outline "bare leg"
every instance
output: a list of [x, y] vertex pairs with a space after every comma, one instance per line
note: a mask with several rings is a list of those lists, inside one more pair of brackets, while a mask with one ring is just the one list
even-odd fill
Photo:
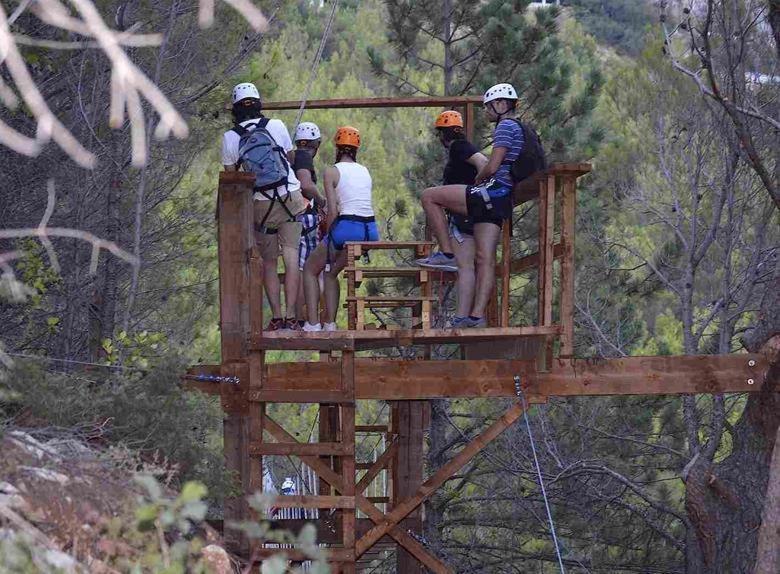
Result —
[[340, 287], [338, 275], [346, 265], [346, 250], [336, 251], [335, 261], [331, 262], [330, 270], [324, 274], [324, 285], [326, 309], [325, 322], [331, 323], [335, 322], [339, 306], [340, 298]]
[[277, 263], [279, 252], [278, 239], [275, 234], [265, 234], [255, 233], [256, 242], [260, 248], [263, 264], [263, 278], [266, 295], [270, 306], [273, 318], [278, 318], [283, 317], [280, 298], [281, 288], [278, 275], [278, 268]]
[[476, 223], [474, 227], [474, 233], [476, 261], [476, 292], [471, 315], [475, 317], [484, 317], [487, 305], [491, 296], [495, 280], [496, 251], [500, 234], [501, 228], [491, 223]]
[[295, 312], [297, 307], [300, 279], [300, 273], [298, 265], [298, 251], [297, 247], [283, 247], [282, 252], [285, 269], [285, 305], [286, 313], [284, 316], [290, 318], [295, 317]]
[[308, 258], [304, 267], [303, 276], [304, 291], [306, 296], [307, 316], [307, 320], [312, 326], [320, 323], [319, 316], [320, 283], [318, 277], [326, 265], [327, 253], [327, 242], [324, 241], [319, 244]]
[[428, 188], [422, 194], [421, 202], [431, 229], [438, 242], [440, 251], [447, 253], [452, 253], [452, 243], [449, 236], [446, 216], [443, 210], [447, 209], [453, 212], [467, 215], [465, 185], [448, 185]]
[[475, 288], [475, 242], [472, 236], [464, 235], [462, 244], [455, 241], [452, 242], [457, 262], [458, 268], [456, 287], [457, 295], [457, 302], [456, 317], [465, 317], [469, 315], [474, 302]]

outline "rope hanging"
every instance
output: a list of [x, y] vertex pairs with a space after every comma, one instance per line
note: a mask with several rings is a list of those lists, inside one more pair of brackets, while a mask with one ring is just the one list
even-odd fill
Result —
[[332, 8], [317, 52], [314, 59], [308, 82], [305, 89], [294, 125], [293, 133], [300, 123], [312, 86], [317, 76], [318, 67], [324, 50], [325, 45], [329, 36], [338, 5], [338, 0], [333, 0]]
[[528, 407], [522, 389], [520, 376], [514, 376], [514, 383], [517, 396], [521, 402], [523, 410], [523, 414], [527, 430], [529, 437], [538, 478], [542, 493], [550, 526], [551, 533], [555, 548], [560, 568], [561, 573], [565, 574], [565, 572], [558, 540], [556, 534], [554, 523], [543, 479], [538, 458], [534, 440], [527, 413]]

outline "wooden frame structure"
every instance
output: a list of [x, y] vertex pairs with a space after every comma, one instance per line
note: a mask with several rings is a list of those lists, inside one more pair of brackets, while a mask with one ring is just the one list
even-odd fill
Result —
[[[252, 237], [251, 175], [234, 172], [220, 174], [218, 205], [222, 364], [191, 368], [191, 375], [219, 375], [235, 383], [190, 381], [188, 386], [219, 395], [225, 412], [224, 443], [226, 468], [235, 472], [245, 493], [262, 490], [263, 456], [292, 455], [314, 470], [321, 482], [317, 495], [280, 497], [275, 506], [336, 509], [335, 531], [318, 523], [320, 540], [329, 545], [327, 553], [337, 572], [352, 573], [361, 556], [383, 539], [399, 544], [398, 571], [408, 574], [422, 571], [420, 565], [438, 574], [453, 571], [407, 532], [422, 530], [420, 504], [522, 415], [522, 407], [516, 403], [431, 476], [423, 478], [423, 438], [427, 399], [451, 397], [515, 397], [513, 378], [519, 374], [528, 403], [542, 403], [552, 396], [635, 394], [685, 394], [759, 391], [770, 364], [768, 358], [759, 354], [737, 354], [721, 356], [635, 357], [597, 361], [573, 358], [574, 228], [577, 178], [590, 170], [588, 165], [555, 165], [515, 188], [515, 201], [539, 200], [539, 252], [514, 261], [510, 258], [508, 228], [504, 236], [500, 270], [502, 297], [499, 315], [490, 328], [466, 330], [441, 329], [353, 330], [330, 333], [263, 333], [262, 292], [262, 262]], [[266, 405], [275, 402], [320, 403], [319, 443], [301, 443], [268, 415]], [[535, 325], [509, 326], [509, 275], [533, 269], [539, 269], [538, 319]], [[358, 356], [361, 351], [390, 347], [428, 346], [441, 343], [461, 344], [464, 360], [394, 359]], [[427, 105], [465, 105], [468, 119], [475, 99], [407, 98], [398, 100], [342, 100], [308, 103], [308, 108], [334, 108]], [[356, 400], [391, 400], [392, 412], [390, 427], [369, 427], [354, 424]], [[355, 432], [385, 432], [389, 438], [386, 452], [373, 464], [355, 461]], [[372, 501], [362, 493], [371, 479], [388, 466], [392, 474], [392, 492], [387, 500]], [[323, 360], [285, 363], [266, 363], [268, 350], [320, 351]], [[249, 511], [243, 496], [225, 501], [225, 520], [247, 519]], [[553, 260], [560, 259], [558, 322], [554, 322]], [[243, 546], [239, 535], [227, 529], [226, 540], [236, 548]], [[265, 109], [295, 109], [299, 102], [267, 104]], [[279, 550], [254, 547], [254, 556], [260, 557]], [[350, 325], [357, 324], [355, 307], [350, 306]], [[285, 550], [291, 559], [304, 558], [300, 552]], [[387, 512], [380, 511], [375, 502], [390, 504]], [[557, 356], [553, 356], [554, 340], [560, 340]], [[560, 224], [556, 242], [556, 210]], [[358, 521], [356, 510], [368, 517]], [[366, 471], [359, 480], [356, 471]]]

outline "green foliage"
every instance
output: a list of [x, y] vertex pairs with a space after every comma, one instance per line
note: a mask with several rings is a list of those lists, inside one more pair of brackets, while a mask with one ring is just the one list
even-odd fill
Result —
[[0, 403], [0, 417], [10, 417], [24, 411], [35, 418], [57, 426], [97, 427], [105, 440], [130, 447], [146, 457], [166, 462], [176, 468], [179, 480], [197, 479], [207, 484], [214, 497], [220, 498], [232, 489], [231, 480], [224, 474], [221, 447], [221, 409], [218, 400], [200, 393], [186, 392], [181, 388], [179, 377], [186, 369], [186, 364], [176, 357], [167, 354], [147, 371], [122, 369], [87, 375], [45, 372], [36, 365], [20, 361], [0, 385], [0, 395], [6, 395], [6, 403]]
[[602, 43], [616, 48], [623, 52], [635, 56], [639, 54], [644, 47], [647, 29], [654, 20], [651, 1], [643, 0], [567, 0], [566, 5], [573, 7], [575, 16], [585, 29]]

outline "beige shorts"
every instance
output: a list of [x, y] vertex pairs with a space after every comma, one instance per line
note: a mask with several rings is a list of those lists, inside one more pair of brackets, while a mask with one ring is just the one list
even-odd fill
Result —
[[[264, 199], [254, 199], [254, 220], [256, 228], [255, 233], [256, 240], [261, 250], [261, 255], [265, 260], [277, 259], [281, 250], [293, 250], [297, 256], [302, 229], [301, 223], [297, 221], [290, 221], [290, 214], [295, 216], [306, 210], [306, 203], [300, 190], [292, 190], [280, 200], [273, 201]], [[269, 232], [261, 233], [256, 229], [265, 217], [264, 226]]]

